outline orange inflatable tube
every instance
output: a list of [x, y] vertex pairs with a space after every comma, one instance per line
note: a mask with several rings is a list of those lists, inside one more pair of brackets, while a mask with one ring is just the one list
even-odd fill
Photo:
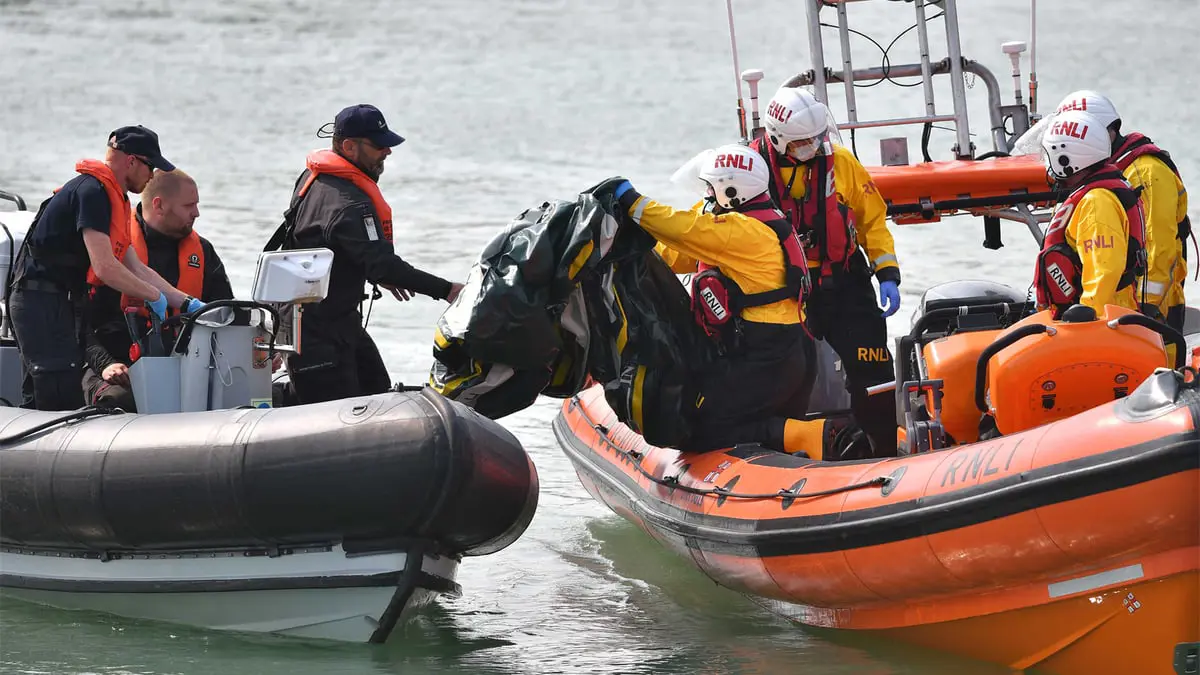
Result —
[[720, 584], [744, 592], [779, 613], [809, 625], [874, 633], [1016, 668], [1037, 668], [1062, 675], [1106, 672], [1171, 673], [1175, 646], [1200, 640], [1200, 390], [1176, 372], [1163, 369], [1130, 396], [1055, 422], [990, 440], [896, 458], [846, 462], [813, 461], [751, 445], [698, 454], [651, 446], [617, 420], [597, 385], [566, 402], [552, 426], [587, 492], [699, 567]]

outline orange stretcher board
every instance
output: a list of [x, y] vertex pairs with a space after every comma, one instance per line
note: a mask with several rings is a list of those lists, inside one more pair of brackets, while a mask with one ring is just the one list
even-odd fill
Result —
[[1044, 165], [1037, 155], [1024, 155], [1015, 157], [1000, 157], [981, 161], [969, 160], [953, 160], [926, 162], [914, 165], [866, 167], [888, 205], [888, 213], [897, 223], [936, 222], [944, 215], [975, 210], [1001, 208], [1024, 204], [1037, 207], [1046, 207], [1057, 203], [1065, 195], [1053, 189], [1047, 179]]

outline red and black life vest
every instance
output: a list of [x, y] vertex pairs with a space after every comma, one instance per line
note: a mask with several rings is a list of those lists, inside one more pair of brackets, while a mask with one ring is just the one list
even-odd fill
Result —
[[734, 281], [719, 271], [718, 267], [698, 262], [698, 272], [692, 279], [692, 310], [697, 324], [711, 337], [729, 349], [735, 348], [740, 314], [746, 308], [767, 305], [789, 299], [796, 299], [798, 320], [802, 319], [801, 308], [810, 286], [805, 250], [796, 233], [784, 215], [775, 206], [767, 192], [736, 209], [738, 213], [755, 219], [767, 226], [776, 234], [782, 250], [785, 267], [785, 285], [779, 288], [750, 294], [744, 293]]
[[[826, 279], [847, 270], [851, 259], [858, 247], [854, 212], [837, 199], [833, 157], [822, 154], [816, 155], [807, 171], [803, 164], [795, 164], [791, 180], [784, 182], [782, 175], [783, 161], [791, 162], [791, 158], [781, 158], [765, 138], [758, 138], [749, 145], [767, 160], [771, 170], [770, 194], [782, 210], [787, 220], [803, 240], [808, 259], [820, 265], [820, 279]], [[791, 190], [795, 180], [802, 173], [806, 174], [805, 197], [799, 201], [792, 197]]]
[[1129, 224], [1129, 236], [1125, 269], [1118, 283], [1118, 291], [1132, 284], [1138, 276], [1144, 275], [1146, 267], [1144, 218], [1139, 199], [1140, 189], [1133, 189], [1114, 165], [1106, 164], [1098, 168], [1093, 175], [1071, 193], [1056, 209], [1047, 229], [1035, 272], [1035, 283], [1038, 305], [1045, 307], [1053, 306], [1061, 310], [1077, 303], [1082, 295], [1082, 261], [1077, 252], [1066, 241], [1066, 230], [1076, 207], [1085, 195], [1093, 189], [1108, 189], [1116, 195], [1125, 211]]
[[[1167, 151], [1163, 150], [1154, 144], [1151, 139], [1137, 132], [1133, 132], [1126, 135], [1112, 156], [1112, 163], [1122, 172], [1138, 157], [1149, 154], [1164, 162], [1178, 178], [1182, 181], [1178, 168]], [[1178, 223], [1177, 238], [1186, 241], [1193, 234], [1189, 217], [1185, 214], [1184, 218]]]

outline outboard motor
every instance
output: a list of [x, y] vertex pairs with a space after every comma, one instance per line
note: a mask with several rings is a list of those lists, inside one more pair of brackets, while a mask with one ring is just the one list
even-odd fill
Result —
[[[150, 339], [161, 339], [162, 329], [178, 325], [178, 336], [168, 354], [141, 356], [130, 369], [130, 377], [139, 413], [191, 412], [246, 407], [272, 407], [271, 360], [276, 352], [299, 352], [300, 308], [303, 304], [320, 301], [326, 296], [333, 254], [329, 249], [321, 248], [261, 253], [253, 284], [252, 301], [222, 300], [208, 303], [194, 313], [171, 318], [161, 326], [154, 326]], [[285, 327], [291, 337], [288, 344], [277, 344], [276, 337]], [[292, 314], [286, 322], [281, 317], [280, 307]]]
[[968, 320], [965, 315], [936, 321], [925, 321], [924, 332], [945, 334], [955, 330], [990, 329], [1006, 326], [1032, 312], [1032, 305], [1028, 302], [1027, 294], [1004, 284], [985, 280], [957, 280], [932, 286], [924, 292], [911, 320], [910, 328], [915, 327], [920, 320], [932, 311], [941, 309], [1006, 304], [1010, 305], [1011, 310], [1003, 316], [998, 312], [971, 314]]
[[910, 333], [896, 340], [897, 424], [905, 430], [905, 441], [900, 448], [901, 454], [934, 450], [954, 444], [978, 441], [980, 412], [976, 410], [974, 392], [976, 366], [979, 355], [1003, 330], [1031, 312], [1033, 308], [1024, 294], [1009, 286], [985, 280], [960, 280], [937, 285], [924, 292], [913, 316]]

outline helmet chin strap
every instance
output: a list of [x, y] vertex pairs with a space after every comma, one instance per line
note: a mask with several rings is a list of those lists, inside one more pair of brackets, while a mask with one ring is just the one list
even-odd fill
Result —
[[1096, 171], [1097, 167], [1089, 167], [1064, 178], [1059, 177], [1054, 173], [1047, 171], [1052, 180], [1054, 189], [1058, 190], [1062, 189], [1069, 190], [1073, 190], [1083, 183], [1085, 179]]

